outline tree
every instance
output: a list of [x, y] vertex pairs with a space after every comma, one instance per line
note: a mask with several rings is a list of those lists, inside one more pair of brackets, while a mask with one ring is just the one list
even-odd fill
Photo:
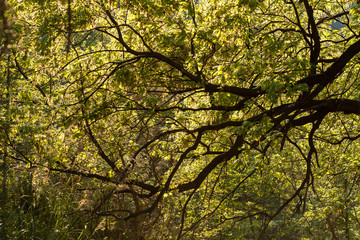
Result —
[[[358, 182], [358, 124], [360, 109], [357, 78], [359, 71], [357, 54], [360, 50], [358, 18], [358, 5], [343, 1], [176, 1], [28, 1], [9, 1], [6, 16], [12, 23], [7, 29], [2, 36], [2, 61], [7, 62], [13, 79], [9, 91], [2, 96], [6, 102], [8, 130], [2, 133], [7, 139], [1, 147], [1, 154], [13, 160], [13, 164], [36, 168], [39, 175], [47, 171], [51, 178], [71, 180], [77, 190], [76, 198], [83, 199], [77, 209], [94, 220], [91, 234], [100, 237], [109, 234], [118, 237], [165, 239], [175, 238], [250, 239], [292, 239], [329, 236], [335, 239], [352, 239], [360, 234], [356, 227], [359, 195], [354, 189]], [[344, 27], [334, 30], [333, 22], [339, 22]], [[4, 172], [2, 181], [7, 182]]]

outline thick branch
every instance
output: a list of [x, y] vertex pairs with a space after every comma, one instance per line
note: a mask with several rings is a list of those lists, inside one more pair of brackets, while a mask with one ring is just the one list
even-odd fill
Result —
[[324, 114], [335, 112], [342, 112], [346, 114], [360, 114], [360, 101], [347, 99], [332, 99], [330, 100], [314, 100], [303, 106], [302, 110], [309, 111], [315, 111], [315, 112], [297, 119], [292, 120], [289, 124], [292, 126], [299, 126], [314, 122], [320, 120]]
[[233, 86], [223, 86], [212, 84], [211, 85], [210, 83], [205, 85], [205, 91], [210, 92], [208, 93], [217, 92], [226, 92], [235, 94], [239, 96], [246, 97], [256, 97], [260, 95], [265, 93], [264, 91], [259, 88], [241, 88]]
[[316, 68], [317, 60], [320, 54], [320, 38], [316, 23], [315, 22], [312, 8], [307, 0], [303, 0], [306, 10], [308, 17], [308, 21], [311, 28], [311, 39], [313, 40], [313, 44], [311, 44], [310, 62], [311, 66], [310, 75], [312, 75], [316, 74]]
[[180, 193], [181, 192], [186, 191], [192, 189], [197, 189], [211, 172], [221, 163], [229, 160], [233, 157], [240, 153], [240, 151], [238, 148], [242, 145], [244, 141], [244, 137], [242, 136], [238, 136], [234, 144], [231, 149], [223, 154], [219, 155], [212, 160], [198, 175], [193, 181], [184, 184], [180, 184], [178, 187]]
[[360, 101], [348, 99], [333, 99], [331, 100], [322, 100], [314, 101], [312, 102], [316, 105], [312, 108], [314, 109], [325, 112], [342, 112], [346, 114], [360, 114]]
[[343, 70], [347, 63], [355, 56], [360, 52], [360, 40], [359, 40], [354, 43], [348, 48], [345, 51], [324, 73], [314, 75], [304, 78], [297, 82], [299, 84], [304, 84], [304, 83], [311, 87], [317, 84], [323, 83], [327, 84], [333, 82], [337, 75], [339, 75]]

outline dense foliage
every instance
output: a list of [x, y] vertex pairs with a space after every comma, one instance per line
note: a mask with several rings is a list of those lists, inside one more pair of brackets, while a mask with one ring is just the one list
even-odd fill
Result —
[[0, 181], [0, 239], [356, 239], [360, 239], [359, 144], [360, 131], [359, 32], [360, 7], [356, 3], [342, 0], [263, 0], [101, 0], [95, 1], [73, 0], [0, 0], [0, 71]]

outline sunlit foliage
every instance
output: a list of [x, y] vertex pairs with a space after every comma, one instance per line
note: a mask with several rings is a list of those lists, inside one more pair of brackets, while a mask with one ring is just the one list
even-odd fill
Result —
[[356, 239], [360, 238], [359, 213], [359, 143], [360, 86], [358, 82], [360, 42], [359, 7], [356, 2], [343, 1], [213, 0], [106, 0], [92, 1], [70, 0], [0, 0], [0, 71], [0, 175], [1, 185], [0, 208], [0, 239]]

